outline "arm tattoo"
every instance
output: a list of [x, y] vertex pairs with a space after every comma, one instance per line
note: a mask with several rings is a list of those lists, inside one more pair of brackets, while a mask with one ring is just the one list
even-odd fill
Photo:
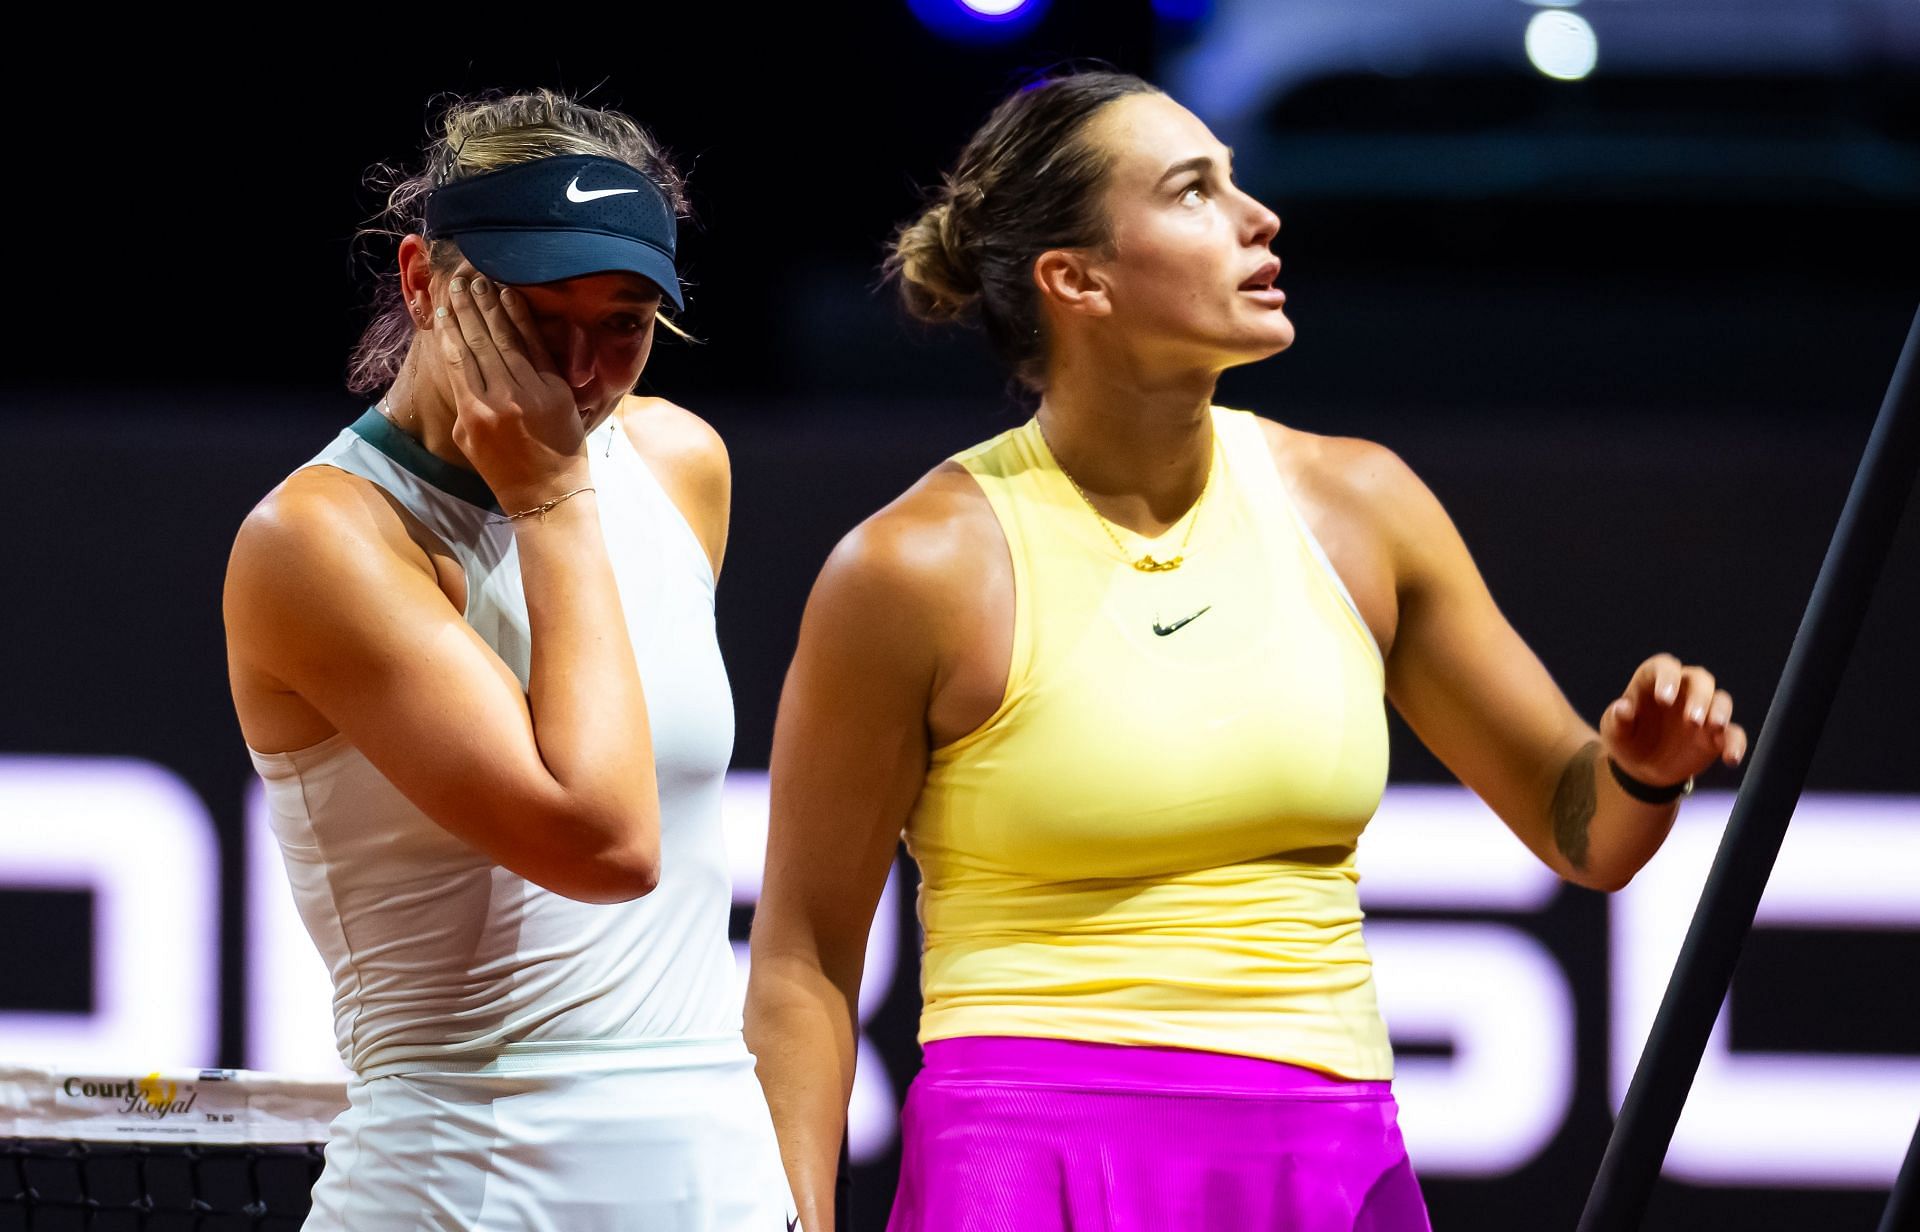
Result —
[[1559, 849], [1574, 869], [1584, 871], [1589, 847], [1589, 827], [1596, 810], [1595, 766], [1601, 746], [1598, 741], [1589, 741], [1569, 759], [1557, 784], [1551, 808], [1554, 839]]

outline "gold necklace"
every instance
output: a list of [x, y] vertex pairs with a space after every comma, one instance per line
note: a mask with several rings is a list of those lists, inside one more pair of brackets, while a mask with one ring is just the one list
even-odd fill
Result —
[[[410, 438], [413, 434], [403, 427], [394, 413], [391, 403], [392, 387], [377, 405], [377, 408], [395, 429]], [[414, 384], [410, 377], [409, 381], [408, 422], [417, 424], [417, 410]]]
[[[1199, 510], [1210, 488], [1214, 461], [1210, 452], [1209, 468], [1200, 493], [1183, 517], [1188, 523], [1177, 554], [1165, 561], [1158, 560], [1150, 553], [1128, 561], [1135, 570], [1151, 573], [1168, 572], [1181, 568], [1196, 526]], [[1100, 512], [1086, 492], [1060, 462], [1045, 432], [1036, 419], [1036, 426], [1057, 468], [1097, 520], [1124, 559], [1129, 558], [1129, 552], [1109, 520]]]

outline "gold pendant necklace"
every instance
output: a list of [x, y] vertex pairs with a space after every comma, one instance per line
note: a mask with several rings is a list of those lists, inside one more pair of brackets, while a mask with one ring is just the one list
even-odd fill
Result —
[[[1170, 572], [1179, 569], [1183, 563], [1197, 523], [1199, 510], [1210, 488], [1214, 459], [1210, 453], [1208, 470], [1200, 494], [1183, 517], [1188, 523], [1177, 553], [1168, 560], [1159, 560], [1150, 553], [1128, 561], [1135, 570], [1150, 573]], [[1057, 468], [1099, 523], [1124, 560], [1129, 558], [1129, 552], [1110, 522], [1098, 509], [1085, 491], [1061, 463], [1036, 418], [1036, 427]], [[1219, 448], [1216, 439], [1214, 449]]]
[[[404, 435], [413, 436], [395, 415], [391, 404], [392, 386], [382, 398], [376, 407], [394, 428]], [[410, 374], [402, 373], [409, 376], [408, 419], [417, 426], [417, 410], [415, 400], [415, 389]]]

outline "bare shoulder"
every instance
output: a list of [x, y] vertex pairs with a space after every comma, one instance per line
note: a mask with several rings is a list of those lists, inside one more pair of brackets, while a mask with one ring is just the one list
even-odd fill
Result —
[[976, 480], [951, 460], [940, 465], [846, 535], [832, 552], [821, 572], [810, 608], [835, 627], [941, 653], [976, 620], [980, 597], [1010, 574], [1004, 537]]
[[364, 618], [399, 593], [431, 595], [448, 606], [428, 544], [430, 536], [373, 484], [333, 467], [317, 466], [299, 470], [262, 499], [243, 520], [230, 555], [222, 599], [231, 662], [236, 669], [275, 674], [288, 656], [312, 650], [324, 631]]
[[689, 479], [725, 482], [729, 472], [729, 458], [723, 441], [717, 431], [700, 416], [668, 400], [655, 397], [628, 396], [620, 405], [616, 414], [636, 449], [655, 467], [687, 472]]
[[628, 396], [616, 411], [623, 431], [698, 537], [716, 577], [721, 570], [729, 532], [731, 509], [731, 473], [728, 453], [720, 436], [703, 418], [662, 398]]
[[984, 493], [966, 469], [950, 461], [941, 464], [843, 538], [828, 561], [827, 571], [917, 593], [962, 590], [997, 553], [1004, 555], [1004, 540]]
[[1278, 470], [1296, 499], [1338, 518], [1359, 520], [1396, 542], [1418, 537], [1440, 506], [1430, 489], [1398, 454], [1383, 444], [1362, 438], [1314, 434], [1263, 418], [1259, 421]]
[[1291, 487], [1340, 500], [1371, 505], [1404, 501], [1425, 490], [1425, 486], [1399, 455], [1385, 445], [1363, 438], [1315, 434], [1261, 418], [1260, 424], [1277, 467]]
[[254, 579], [282, 581], [309, 568], [389, 557], [414, 564], [431, 574], [429, 557], [392, 501], [372, 483], [331, 466], [313, 466], [300, 469], [265, 496], [243, 519], [229, 563], [229, 583]]

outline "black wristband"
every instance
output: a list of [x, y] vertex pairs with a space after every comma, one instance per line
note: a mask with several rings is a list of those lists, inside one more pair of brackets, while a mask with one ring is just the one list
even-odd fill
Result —
[[1694, 779], [1690, 777], [1683, 782], [1667, 786], [1653, 786], [1626, 774], [1609, 755], [1607, 763], [1615, 781], [1626, 794], [1641, 802], [1658, 805], [1671, 803], [1690, 794], [1694, 786]]

